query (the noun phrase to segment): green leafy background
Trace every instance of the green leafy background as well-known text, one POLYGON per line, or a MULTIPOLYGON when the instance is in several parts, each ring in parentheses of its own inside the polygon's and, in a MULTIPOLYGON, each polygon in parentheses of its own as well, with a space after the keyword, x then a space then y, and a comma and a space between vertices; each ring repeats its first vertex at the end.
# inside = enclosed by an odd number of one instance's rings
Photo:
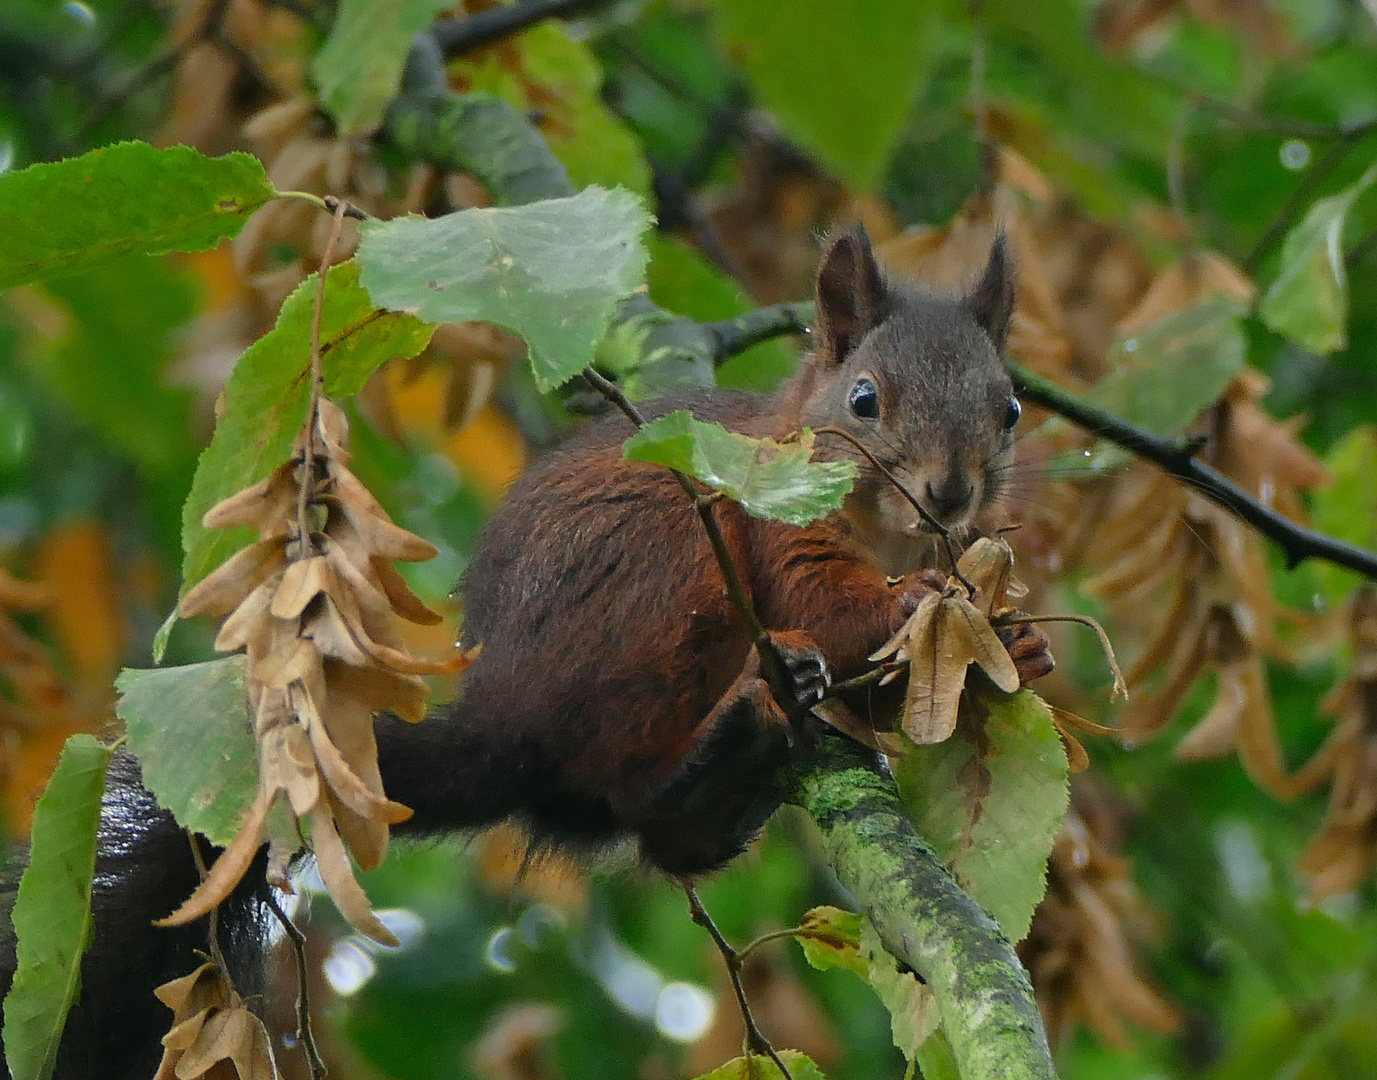
MULTIPOLYGON (((1270 412, 1309 419, 1302 436, 1336 477, 1309 505, 1314 525, 1372 548, 1377 407, 1377 196, 1367 177, 1377 153, 1377 28, 1352 0, 1285 0, 1230 8, 1275 13, 1287 44, 1277 48, 1257 25, 1212 16, 1222 5, 1177 4, 1135 47, 1114 51, 1095 38, 1103 19, 1132 5, 1071 0, 984 0, 980 25, 965 2, 717 1, 633 6, 542 26, 451 64, 452 86, 492 91, 531 116, 579 188, 624 186, 669 227, 647 236, 648 261, 598 284, 597 316, 575 336, 546 335, 541 385, 562 381, 588 361, 615 302, 642 284, 664 309, 714 321, 803 290, 770 295, 704 242, 700 219, 748 188, 760 213, 801 213, 804 234, 882 203, 901 226, 945 224, 983 179, 970 95, 971 55, 982 44, 991 131, 1028 158, 1073 205, 1129 231, 1158 267, 1195 245, 1226 253, 1258 282, 1258 307, 1193 309, 1189 351, 1143 334, 1113 355, 1121 375, 1090 392, 1156 430, 1175 433, 1242 363, 1271 377, 1270 412), (797 204, 799 176, 840 185, 815 221, 797 204), (1252 120, 1287 117, 1288 131, 1252 120)), ((226 152, 246 144, 238 114, 194 153, 123 142, 165 132, 176 84, 156 77, 112 96, 169 44, 168 7, 115 0, 70 5, 10 0, 0 16, 0 287, 21 286, 0 297, 0 538, 8 566, 25 572, 44 537, 67 522, 98 521, 116 555, 126 628, 117 650, 132 668, 148 668, 153 630, 175 603, 181 564, 199 578, 241 541, 198 530, 203 511, 282 460, 303 405, 311 285, 294 292, 226 389, 221 435, 211 442, 212 400, 192 392, 180 360, 218 301, 204 263, 156 253, 205 247, 234 235, 271 192, 261 163, 226 152), (123 189, 122 199, 87 199, 88 184, 123 189)), ((1306 905, 1294 860, 1325 814, 1322 792, 1283 807, 1259 795, 1232 760, 1181 764, 1171 759, 1171 738, 1210 706, 1208 679, 1165 738, 1132 751, 1090 739, 1091 777, 1123 799, 1121 851, 1159 919, 1141 944, 1145 972, 1187 1019, 1175 1036, 1136 1032, 1130 1046, 1111 1046, 1078 1028, 1059 1049, 1059 1073, 1071 1080, 1165 1077, 1313 1080, 1377 1075, 1377 919, 1372 882, 1317 909, 1306 905)), ((358 1072, 413 1079, 473 1074, 473 1042, 519 1002, 548 1002, 566 1018, 539 1058, 551 1076, 680 1076, 693 1050, 669 1034, 655 1008, 665 988, 690 983, 729 1011, 716 960, 671 885, 634 873, 595 872, 578 902, 503 891, 469 848, 401 846, 367 884, 379 906, 405 908, 424 924, 423 946, 371 960, 372 976, 353 994, 332 999, 324 1027, 358 1072), (654 993, 622 994, 627 971, 654 993)), ((353 410, 357 470, 400 522, 442 544, 443 559, 409 572, 429 599, 443 601, 501 487, 433 440, 392 441, 364 408, 353 410)), ((434 3, 342 4, 332 25, 322 4, 265 47, 259 62, 296 64, 297 85, 322 90, 325 114, 355 133, 376 125, 400 74, 406 31, 438 9, 434 3)), ((781 814, 754 853, 703 885, 705 902, 734 941, 791 924, 817 903, 846 906, 797 818, 781 814)), ((766 954, 771 971, 816 1007, 807 1028, 834 1041, 811 1052, 830 1076, 866 1080, 903 1074, 887 1010, 852 972, 814 971, 790 945, 766 954)), ((465 316, 464 309, 374 316, 365 246, 363 286, 352 262, 329 274, 326 323, 342 394, 385 359, 421 352, 435 320, 465 316)), ((1304 760, 1331 730, 1318 706, 1345 659, 1318 651, 1267 672, 1287 761, 1304 760)), ((535 452, 556 440, 570 416, 517 371, 500 386, 500 409, 535 452)), ((1276 593, 1304 609, 1339 603, 1355 582, 1339 570, 1275 565, 1276 593)), ((772 340, 717 373, 723 384, 769 389, 793 366, 794 344, 772 340)), ((1014 926, 1034 897, 1002 895, 995 870, 967 868, 969 883, 1014 926)), ((167 643, 169 660, 212 664, 209 627, 183 624, 167 643)), ((1088 693, 1101 683, 1101 662, 1071 643, 1057 652, 1062 674, 1088 693)), ((384 141, 364 154, 393 195, 406 187, 409 166, 384 141)), ((1051 776, 1059 767, 1044 719, 1011 729, 1051 776)), ((323 951, 349 939, 322 900, 312 923, 323 951)), ((912 798, 948 820, 956 783, 912 798)), ((125 704, 130 738, 166 720, 125 704)), ((435 257, 444 274, 484 276, 488 254, 463 265, 435 257)), ((72 666, 59 634, 41 619, 24 623, 72 666)), ((626 194, 622 237, 641 233, 644 214, 626 194)), ((950 776, 952 748, 927 751, 931 776, 950 776)), ((261 105, 265 87, 247 74, 238 90, 261 105)), ((938 1047, 922 1058, 929 1080, 944 1075, 938 1047)), ((1056 806, 1038 806, 1040 845, 1056 806)), ((291 239, 271 259, 300 257, 291 239)), ((523 334, 527 311, 503 316, 523 334)))

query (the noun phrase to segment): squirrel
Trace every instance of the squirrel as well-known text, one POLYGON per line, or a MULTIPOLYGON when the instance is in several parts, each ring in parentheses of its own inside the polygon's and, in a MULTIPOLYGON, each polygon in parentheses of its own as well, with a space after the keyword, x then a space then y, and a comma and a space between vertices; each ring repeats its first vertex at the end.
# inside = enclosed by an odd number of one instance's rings
MULTIPOLYGON (((609 415, 545 456, 515 483, 479 538, 463 580, 463 647, 482 646, 455 699, 416 726, 382 713, 375 721, 381 775, 389 796, 415 811, 401 833, 448 833, 518 817, 536 842, 583 851, 634 838, 645 864, 690 879, 719 868, 744 849, 785 796, 776 777, 800 745, 791 714, 819 701, 831 680, 853 677, 947 574, 934 571, 936 534, 877 467, 844 438, 819 434, 813 457, 857 462, 859 478, 840 512, 804 528, 755 518, 727 499, 710 508, 751 602, 784 661, 797 702, 776 702, 692 504, 668 470, 620 456, 630 425, 609 415)), ((1003 238, 995 238, 985 270, 967 294, 941 295, 883 275, 859 226, 829 243, 817 271, 817 342, 797 374, 770 397, 712 389, 660 398, 643 406, 650 419, 680 408, 748 435, 782 438, 804 428, 839 428, 855 438, 949 531, 971 531, 1004 492, 1019 406, 1001 357, 1015 300, 1013 275, 1003 238)), ((67 1023, 57 1076, 71 1078, 151 1075, 168 1017, 150 989, 195 967, 205 921, 172 930, 149 926, 183 900, 198 881, 191 849, 172 817, 140 785, 134 760, 120 753, 112 766, 103 809, 94 901, 95 943, 83 962, 83 994, 67 1023)), ((264 882, 261 867, 251 870, 220 912, 221 942, 242 995, 261 985, 264 882)), ((1045 637, 1027 625, 1002 632, 1024 683, 1052 669, 1045 637)), ((8 984, 14 968, 12 935, 0 950, 0 984, 8 984)), ((859 703, 882 713, 895 702, 880 699, 859 703)))

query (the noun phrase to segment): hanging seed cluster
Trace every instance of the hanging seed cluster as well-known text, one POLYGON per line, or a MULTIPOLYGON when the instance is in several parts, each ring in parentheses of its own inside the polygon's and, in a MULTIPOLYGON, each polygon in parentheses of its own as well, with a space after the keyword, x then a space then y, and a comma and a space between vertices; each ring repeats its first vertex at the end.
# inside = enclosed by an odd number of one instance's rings
POLYGON ((391 562, 427 560, 437 552, 431 544, 396 525, 348 467, 347 420, 337 405, 321 400, 313 437, 308 427, 298 438, 294 455, 267 478, 222 501, 204 516, 207 528, 254 527, 260 536, 192 589, 181 603, 181 615, 226 614, 215 648, 247 652, 249 692, 258 746, 260 788, 244 826, 190 899, 163 923, 176 926, 206 914, 234 888, 265 839, 271 809, 281 797, 295 820, 309 822, 311 842, 326 889, 350 923, 379 942, 396 942, 376 916, 352 872, 345 846, 364 871, 377 867, 386 853, 390 825, 406 820, 411 810, 385 798, 378 766, 371 715, 384 708, 414 722, 423 718, 428 694, 422 675, 457 670, 462 660, 439 665, 408 654, 396 632, 394 617, 429 625, 440 621, 410 590, 391 562))
POLYGON ((173 1026, 163 1038, 164 1052, 155 1080, 275 1080, 278 1075, 272 1053, 271 1041, 262 1021, 249 1010, 217 965, 209 961, 190 974, 163 984, 154 991, 161 1001, 175 1012, 173 1026))

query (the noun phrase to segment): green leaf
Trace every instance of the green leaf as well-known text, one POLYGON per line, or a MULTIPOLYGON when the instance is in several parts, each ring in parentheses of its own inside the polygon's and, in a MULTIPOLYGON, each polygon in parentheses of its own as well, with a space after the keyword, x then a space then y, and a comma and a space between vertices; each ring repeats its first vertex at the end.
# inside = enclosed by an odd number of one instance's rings
POLYGON ((3 1035, 6 1060, 14 1080, 43 1080, 52 1074, 67 1015, 80 989, 80 959, 91 942, 92 928, 90 905, 104 777, 112 752, 89 734, 69 738, 55 771, 35 811, 30 862, 23 874, 12 916, 17 939, 17 971, 5 1001, 3 1035))
POLYGON ((233 839, 258 790, 257 755, 248 704, 246 658, 238 655, 199 664, 152 670, 125 669, 116 680, 118 716, 125 722, 128 741, 140 762, 144 784, 184 827, 202 834, 222 847, 233 839))
POLYGON ((830 906, 819 906, 806 913, 800 922, 800 929, 808 932, 796 938, 809 964, 819 970, 842 968, 867 978, 869 964, 859 951, 863 919, 861 915, 830 906))
POLYGON ((681 409, 646 425, 623 445, 626 458, 655 463, 685 472, 738 502, 751 514, 803 526, 840 508, 856 477, 857 467, 851 462, 810 462, 814 436, 806 429, 795 443, 784 445, 768 439, 755 439, 729 431, 720 424, 700 422, 681 409))
MULTIPOLYGON (((702 1076, 697 1080, 782 1080, 782 1074, 772 1060, 764 1056, 758 1055, 751 1058, 738 1057, 702 1076)), ((825 1076, 819 1066, 803 1053, 795 1050, 779 1050, 779 1054, 794 1080, 825 1080, 825 1076)))
POLYGON ((567 381, 591 362, 594 347, 610 323, 618 301, 642 284, 647 255, 641 239, 651 220, 640 200, 628 191, 589 188, 571 197, 537 202, 518 207, 469 209, 432 220, 414 217, 362 222, 358 258, 363 267, 363 284, 378 306, 413 313, 434 323, 479 320, 501 324, 528 342, 536 384, 544 392, 567 381))
MULTIPOLYGON (((304 418, 309 378, 310 330, 316 291, 316 275, 310 276, 286 299, 274 328, 252 345, 237 362, 222 393, 223 408, 211 443, 201 455, 183 513, 183 593, 254 537, 250 529, 206 530, 200 522, 206 511, 223 499, 266 476, 289 456, 291 444, 304 418)), ((378 311, 358 283, 358 264, 349 261, 331 268, 327 277, 321 328, 325 394, 342 397, 359 392, 370 373, 390 358, 415 356, 427 345, 435 328, 407 315, 378 311)))
POLYGON ((538 128, 578 189, 593 184, 624 187, 643 197, 651 196, 651 175, 637 136, 603 103, 602 70, 586 44, 572 39, 560 25, 545 21, 507 39, 504 50, 486 50, 453 66, 470 91, 490 91, 526 114, 536 113, 538 128))
POLYGON ((1337 194, 1315 201, 1299 224, 1290 229, 1282 245, 1280 274, 1265 293, 1258 314, 1270 328, 1311 351, 1324 354, 1347 347, 1348 288, 1343 249, 1343 234, 1350 210, 1360 195, 1377 179, 1377 164, 1350 186, 1337 194))
MULTIPOLYGON (((1173 435, 1182 431, 1206 408, 1214 405, 1245 362, 1248 344, 1239 320, 1245 311, 1238 301, 1216 295, 1159 319, 1131 336, 1116 341, 1107 355, 1111 370, 1084 395, 1085 401, 1157 435, 1173 435)), ((1098 445, 1087 458, 1074 458, 1077 467, 1103 471, 1120 467, 1130 456, 1127 451, 1106 443, 1098 445)))
POLYGON ((320 101, 339 126, 341 136, 349 137, 371 132, 380 125, 388 106, 399 90, 405 61, 415 35, 430 26, 438 12, 454 6, 450 0, 342 0, 330 35, 312 62, 311 74, 319 90, 320 101))
POLYGON ((35 166, 0 177, 0 289, 80 271, 121 254, 204 250, 239 232, 250 214, 275 194, 259 159, 238 151, 214 159, 182 145, 160 150, 141 142, 125 142, 95 150, 78 157, 35 166))
POLYGON ((902 1051, 908 1061, 914 1060, 920 1049, 939 1024, 939 1010, 935 996, 929 987, 919 981, 911 971, 901 971, 897 962, 884 948, 877 932, 869 921, 865 919, 860 936, 860 951, 867 968, 867 980, 890 1014, 891 1035, 895 1046, 902 1051))
POLYGON ((729 54, 741 61, 758 99, 775 114, 786 134, 814 153, 842 179, 859 188, 871 188, 879 181, 919 90, 928 77, 935 18, 931 5, 903 0, 714 0, 715 24, 729 54))
MULTIPOLYGON (((1333 477, 1332 483, 1312 493, 1310 506, 1312 526, 1317 530, 1368 550, 1377 550, 1377 455, 1377 429, 1366 425, 1354 429, 1332 447, 1325 459, 1325 466, 1333 477)), ((1328 603, 1337 606, 1365 579, 1357 573, 1317 559, 1311 569, 1318 588, 1328 603)))
POLYGON ((1019 941, 1027 934, 1033 911, 1044 893, 1046 862, 1068 804, 1067 760, 1046 703, 1026 688, 1011 696, 979 690, 964 695, 956 733, 943 743, 914 748, 900 760, 900 788, 921 832, 951 869, 958 883, 997 920, 1011 941, 1019 941))

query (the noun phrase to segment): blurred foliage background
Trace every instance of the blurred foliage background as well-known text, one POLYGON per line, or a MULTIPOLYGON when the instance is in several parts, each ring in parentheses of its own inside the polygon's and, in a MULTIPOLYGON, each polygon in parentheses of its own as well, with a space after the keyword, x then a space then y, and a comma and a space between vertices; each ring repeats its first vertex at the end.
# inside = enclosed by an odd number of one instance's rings
MULTIPOLYGON (((1199 435, 1202 455, 1277 509, 1368 547, 1377 546, 1377 193, 1377 9, 1370 0, 868 0, 632 0, 523 3, 555 17, 450 57, 451 88, 499 95, 526 111, 578 184, 624 184, 656 210, 649 293, 662 307, 706 321, 806 295, 821 231, 861 219, 891 266, 951 286, 977 269, 996 222, 1010 233, 1022 277, 1011 355, 1150 428, 1199 435)), ((1029 414, 1008 507, 1034 610, 1081 610, 1103 618, 1130 668, 1134 699, 1109 708, 1097 653, 1077 635, 1056 637, 1060 669, 1043 691, 1056 707, 1119 726, 1122 739, 1090 737, 1043 906, 1024 947, 1065 1077, 1377 1078, 1377 693, 1377 615, 1353 575, 1310 563, 1293 570, 1237 522, 1175 485, 1043 417, 1029 414)), ((111 728, 112 677, 121 665, 148 666, 150 640, 176 598, 181 506, 226 373, 320 254, 329 221, 303 203, 273 202, 230 244, 204 255, 133 259, 0 298, 0 791, 8 833, 19 836, 67 734, 111 728)), ((701 1073, 739 1052, 740 1031, 716 956, 674 887, 623 865, 590 872, 552 862, 520 871, 520 844, 501 830, 468 843, 401 848, 367 883, 407 946, 385 957, 350 934, 322 897, 311 913, 314 991, 335 1076, 661 1079, 701 1073)), ((7 0, 0 12, 0 170, 61 157, 126 137, 259 154, 277 186, 345 196, 376 214, 439 213, 489 200, 477 180, 406 160, 367 117, 332 122, 328 86, 368 75, 368 35, 323 52, 336 20, 372 15, 393 35, 441 20, 462 41, 464 18, 491 5, 412 0, 7 0)), ((413 647, 443 649, 462 614, 448 598, 486 514, 524 464, 578 421, 559 403, 536 396, 512 339, 487 326, 444 326, 423 357, 382 370, 356 402, 356 470, 400 522, 442 548, 407 576, 450 620, 413 647)), ((783 942, 747 971, 755 1010, 776 1045, 799 1047, 843 1080, 899 1076, 884 1007, 850 974, 813 971, 783 942)), ((736 940, 792 924, 809 905, 844 902, 801 821, 781 812, 757 848, 705 887, 706 905, 736 940)), ((717 372, 721 384, 768 390, 793 367, 799 341, 758 344, 717 372)), ((180 623, 167 658, 182 663, 210 656, 210 627, 180 623)), ((267 1003, 281 1032, 294 1028, 286 998, 267 1003)))

